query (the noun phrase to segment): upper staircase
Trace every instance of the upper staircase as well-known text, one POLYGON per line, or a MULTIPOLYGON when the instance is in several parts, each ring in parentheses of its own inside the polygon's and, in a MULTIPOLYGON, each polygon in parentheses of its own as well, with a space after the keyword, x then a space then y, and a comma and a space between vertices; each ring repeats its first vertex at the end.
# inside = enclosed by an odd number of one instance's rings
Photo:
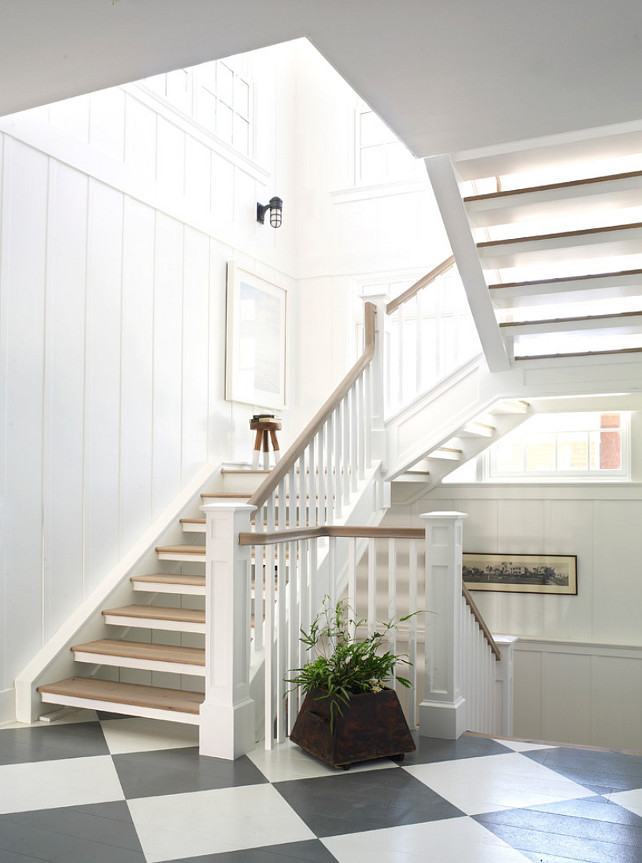
POLYGON ((504 346, 509 366, 515 360, 612 354, 642 351, 642 159, 633 140, 629 152, 625 141, 603 139, 593 147, 585 148, 582 160, 570 162, 568 147, 551 142, 547 147, 535 143, 516 151, 473 157, 469 154, 452 160, 443 156, 425 160, 457 260, 472 279, 467 286, 473 312, 485 339, 496 345, 498 335, 504 346), (499 331, 492 332, 494 320, 499 331))

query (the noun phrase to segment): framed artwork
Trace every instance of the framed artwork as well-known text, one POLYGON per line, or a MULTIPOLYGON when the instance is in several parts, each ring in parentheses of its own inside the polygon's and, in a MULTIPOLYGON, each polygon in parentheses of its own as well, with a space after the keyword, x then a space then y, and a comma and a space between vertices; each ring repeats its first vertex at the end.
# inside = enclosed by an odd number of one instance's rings
POLYGON ((226 399, 269 408, 284 408, 286 400, 287 289, 263 279, 229 261, 227 268, 226 374, 226 399))
POLYGON ((463 567, 462 578, 469 590, 566 595, 577 595, 577 555, 497 554, 463 553, 462 558, 463 567))

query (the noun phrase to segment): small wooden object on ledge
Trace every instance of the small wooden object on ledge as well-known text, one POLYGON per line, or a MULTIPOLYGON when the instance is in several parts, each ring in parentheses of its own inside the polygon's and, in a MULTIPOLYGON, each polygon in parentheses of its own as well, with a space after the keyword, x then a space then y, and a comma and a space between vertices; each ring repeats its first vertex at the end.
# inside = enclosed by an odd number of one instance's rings
POLYGON ((257 469, 259 462, 259 456, 262 449, 263 453, 263 468, 269 469, 269 445, 271 440, 274 453, 275 464, 280 458, 280 451, 276 432, 282 428, 281 420, 273 415, 263 414, 253 415, 250 421, 250 429, 256 433, 253 455, 252 468, 257 469))

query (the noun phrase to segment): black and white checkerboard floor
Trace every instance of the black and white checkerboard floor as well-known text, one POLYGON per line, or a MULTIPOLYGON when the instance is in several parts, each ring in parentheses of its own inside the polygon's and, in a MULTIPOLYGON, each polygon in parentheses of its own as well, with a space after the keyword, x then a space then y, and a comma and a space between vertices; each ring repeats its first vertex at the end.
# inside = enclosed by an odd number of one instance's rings
POLYGON ((495 740, 465 735, 456 742, 421 738, 417 751, 400 764, 386 760, 355 766, 349 772, 330 769, 288 743, 268 753, 261 749, 233 763, 198 757, 195 728, 77 711, 66 722, 0 728, 0 863, 141 863, 159 861, 202 863, 331 863, 525 863, 574 863, 642 863, 642 758, 600 751, 495 740))

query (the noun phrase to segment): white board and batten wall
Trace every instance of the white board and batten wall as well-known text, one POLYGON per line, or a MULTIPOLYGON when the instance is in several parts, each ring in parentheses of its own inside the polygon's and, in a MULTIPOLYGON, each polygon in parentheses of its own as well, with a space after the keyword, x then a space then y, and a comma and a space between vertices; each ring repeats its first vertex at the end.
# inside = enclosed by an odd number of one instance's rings
POLYGON ((455 510, 469 514, 464 523, 464 552, 576 554, 578 561, 578 596, 562 596, 476 591, 473 596, 492 632, 519 636, 515 649, 514 735, 518 737, 642 751, 642 531, 642 485, 636 482, 625 484, 498 484, 444 485, 409 506, 396 506, 386 518, 389 523, 420 526, 419 513, 434 510, 455 510))
MULTIPOLYGON (((14 717, 13 679, 205 463, 248 459, 252 443, 247 419, 259 406, 228 403, 224 397, 225 361, 226 263, 233 260, 291 288, 294 241, 285 224, 277 245, 274 231, 256 224, 256 202, 272 195, 277 172, 283 197, 290 190, 288 164, 278 156, 275 124, 264 124, 255 144, 256 159, 242 158, 213 141, 136 86, 115 89, 0 119, 0 388, 0 456, 4 469, 1 495, 0 674, 0 722, 14 717)), ((279 77, 279 65, 259 58, 255 76, 270 103, 290 85, 279 77)))

